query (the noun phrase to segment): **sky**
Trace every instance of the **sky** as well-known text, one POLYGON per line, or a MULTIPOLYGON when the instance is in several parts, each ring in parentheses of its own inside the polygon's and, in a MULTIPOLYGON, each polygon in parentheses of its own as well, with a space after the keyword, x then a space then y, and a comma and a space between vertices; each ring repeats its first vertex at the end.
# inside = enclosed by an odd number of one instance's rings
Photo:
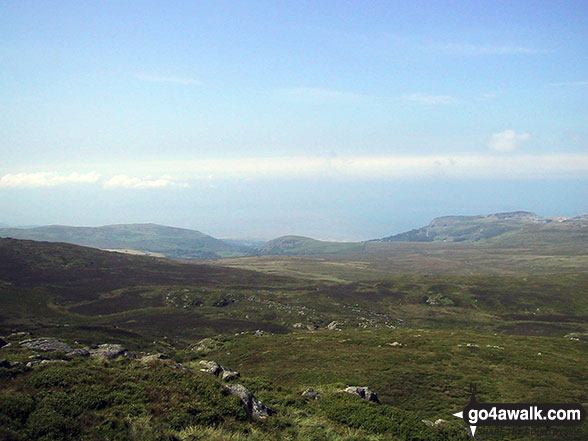
POLYGON ((381 237, 422 226, 437 216, 525 210, 548 216, 574 216, 588 211, 588 4, 584 1, 230 1, 52 2, 26 0, 0 3, 0 225, 91 225, 148 222, 191 228, 219 237, 268 239, 289 233, 324 239, 359 240, 381 237))

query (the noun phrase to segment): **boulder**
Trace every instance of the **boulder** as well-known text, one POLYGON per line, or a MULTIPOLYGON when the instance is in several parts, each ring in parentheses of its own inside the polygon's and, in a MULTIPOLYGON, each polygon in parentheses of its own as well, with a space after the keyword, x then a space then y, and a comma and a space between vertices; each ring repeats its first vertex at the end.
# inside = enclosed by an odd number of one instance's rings
POLYGON ((236 371, 229 370, 221 366, 222 370, 223 368, 222 376, 222 380, 225 381, 229 381, 236 378, 240 377, 240 373, 236 371))
POLYGON ((380 403, 379 398, 378 400, 377 394, 372 391, 367 387, 363 387, 351 386, 339 392, 343 392, 356 395, 363 399, 371 402, 380 403))
POLYGON ((231 380, 240 376, 240 373, 223 366, 214 361, 200 360, 199 364, 204 367, 200 371, 213 375, 217 376, 221 375, 221 379, 225 381, 231 380))
POLYGON ((136 358, 135 354, 129 351, 121 345, 117 344, 103 344, 91 347, 89 350, 89 354, 91 357, 103 359, 110 360, 121 357, 132 358, 136 358))
POLYGON ((260 401, 241 384, 230 384, 225 386, 225 390, 230 394, 238 397, 242 402, 248 415, 256 419, 265 419, 274 414, 275 412, 260 401))
POLYGON ((47 352, 54 351, 71 352, 73 349, 67 344, 63 342, 50 338, 37 338, 33 339, 22 340, 19 344, 28 348, 29 349, 40 352, 47 352))
POLYGON ((396 341, 392 343, 387 343, 388 346, 395 347, 403 347, 403 344, 397 341, 396 341))
POLYGON ((264 335, 264 331, 262 330, 256 330, 254 334, 255 336, 260 337, 264 335))
POLYGON ((217 376, 223 371, 223 369, 219 364, 214 361, 200 360, 199 364, 204 367, 200 370, 209 374, 217 376))
POLYGON ((321 399, 321 395, 312 388, 309 388, 305 390, 301 395, 307 398, 309 398, 315 400, 321 399))
POLYGON ((140 361, 144 363, 154 362, 160 360, 165 360, 170 359, 170 356, 169 356, 165 354, 164 354, 159 353, 151 355, 147 355, 141 358, 140 361))
POLYGON ((293 324, 293 328, 298 329, 303 329, 306 327, 303 324, 303 323, 298 322, 293 324))
POLYGON ((336 321, 332 321, 327 325, 327 329, 330 330, 339 330, 338 325, 339 327, 340 323, 336 321))

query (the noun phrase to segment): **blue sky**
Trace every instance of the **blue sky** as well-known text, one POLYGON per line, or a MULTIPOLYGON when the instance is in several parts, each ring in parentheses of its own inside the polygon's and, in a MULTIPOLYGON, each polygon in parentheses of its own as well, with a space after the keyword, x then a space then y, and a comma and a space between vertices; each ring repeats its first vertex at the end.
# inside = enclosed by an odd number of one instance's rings
POLYGON ((272 2, 63 2, 19 1, 0 4, 0 223, 97 225, 124 222, 156 222, 193 228, 222 237, 270 237, 293 233, 333 239, 364 239, 387 235, 427 223, 433 216, 527 209, 546 215, 570 216, 588 211, 588 4, 584 1, 272 2))

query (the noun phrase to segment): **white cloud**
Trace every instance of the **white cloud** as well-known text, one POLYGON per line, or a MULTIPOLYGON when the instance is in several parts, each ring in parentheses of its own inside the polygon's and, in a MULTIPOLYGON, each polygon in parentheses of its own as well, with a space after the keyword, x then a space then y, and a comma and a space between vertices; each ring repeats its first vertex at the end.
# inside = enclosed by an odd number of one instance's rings
POLYGON ((125 174, 121 174, 112 177, 104 182, 104 187, 107 188, 148 189, 171 187, 186 187, 189 185, 183 182, 178 182, 173 178, 167 175, 165 175, 157 179, 132 177, 125 174))
POLYGON ((492 135, 488 145, 491 149, 500 152, 509 152, 514 150, 522 143, 528 140, 530 137, 529 133, 524 132, 522 133, 517 133, 513 130, 508 130, 493 134, 492 135))
POLYGON ((387 156, 325 157, 283 157, 211 159, 194 161, 179 161, 159 162, 156 166, 182 176, 186 180, 207 180, 211 174, 212 180, 227 179, 295 179, 312 178, 345 179, 424 179, 440 177, 471 179, 516 178, 553 178, 579 176, 588 178, 588 154, 530 155, 489 155, 387 156))
POLYGON ((13 188, 22 187, 49 187, 75 183, 96 183, 100 178, 100 174, 93 172, 83 174, 75 172, 68 174, 61 174, 53 172, 38 172, 36 173, 27 173, 7 174, 0 178, 0 187, 9 187, 13 188))
POLYGON ((579 81, 561 82, 551 83, 552 86, 571 86, 569 87, 578 86, 588 86, 588 80, 584 80, 586 81, 579 81))
POLYGON ((200 81, 192 78, 179 77, 171 76, 162 76, 146 74, 142 73, 139 73, 134 76, 139 80, 154 83, 165 83, 181 85, 197 85, 202 83, 200 81))

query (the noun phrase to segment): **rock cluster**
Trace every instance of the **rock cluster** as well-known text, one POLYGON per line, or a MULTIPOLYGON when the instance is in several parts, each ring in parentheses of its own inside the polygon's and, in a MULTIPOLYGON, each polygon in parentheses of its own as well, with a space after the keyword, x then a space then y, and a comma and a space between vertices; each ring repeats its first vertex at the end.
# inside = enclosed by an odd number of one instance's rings
POLYGON ((239 398, 242 402, 248 415, 256 419, 265 419, 274 414, 276 412, 260 401, 241 384, 230 384, 225 386, 225 390, 230 394, 239 398))
POLYGON ((135 354, 129 351, 121 345, 117 344, 100 344, 102 345, 92 346, 88 349, 90 357, 101 358, 99 359, 110 360, 120 357, 131 358, 136 358, 135 354))
POLYGON ((54 339, 48 338, 35 338, 21 341, 19 344, 28 348, 35 351, 42 352, 59 351, 66 352, 70 352, 74 349, 66 343, 54 339))
POLYGON ((372 391, 367 387, 362 387, 352 386, 338 392, 343 392, 356 395, 363 399, 371 402, 380 403, 379 398, 378 400, 377 394, 372 391))
POLYGON ((320 394, 312 388, 309 388, 305 390, 301 395, 307 398, 314 399, 312 400, 317 400, 322 398, 320 394))
POLYGON ((240 373, 223 366, 214 361, 200 360, 199 364, 204 367, 200 371, 216 376, 221 376, 222 380, 227 381, 231 380, 240 376, 240 373))

